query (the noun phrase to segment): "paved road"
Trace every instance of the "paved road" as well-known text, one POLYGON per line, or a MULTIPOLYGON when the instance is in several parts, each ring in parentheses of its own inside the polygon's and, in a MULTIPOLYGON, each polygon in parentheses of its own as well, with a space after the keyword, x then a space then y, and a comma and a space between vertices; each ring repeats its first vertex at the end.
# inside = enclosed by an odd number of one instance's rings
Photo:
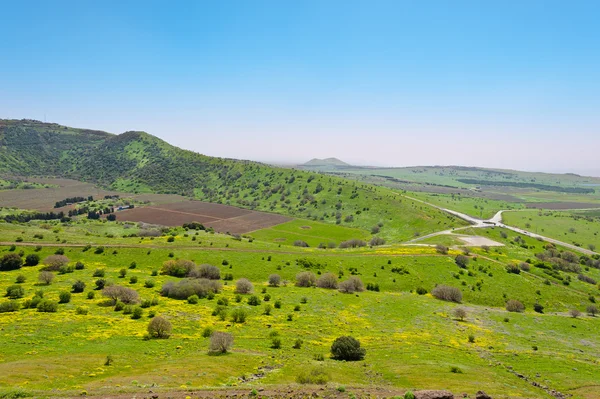
MULTIPOLYGON (((499 211, 491 218, 486 220, 477 218, 452 210, 440 207, 435 205, 409 196, 403 195, 405 197, 433 207, 455 216, 472 224, 472 225, 466 228, 476 228, 499 227, 503 228, 534 238, 539 239, 588 255, 593 255, 597 253, 587 249, 580 247, 548 237, 537 234, 526 230, 511 226, 502 223, 502 214, 504 210, 499 211)), ((422 240, 431 237, 446 234, 451 234, 465 228, 457 228, 459 229, 447 230, 434 233, 408 241, 410 243, 422 240)))

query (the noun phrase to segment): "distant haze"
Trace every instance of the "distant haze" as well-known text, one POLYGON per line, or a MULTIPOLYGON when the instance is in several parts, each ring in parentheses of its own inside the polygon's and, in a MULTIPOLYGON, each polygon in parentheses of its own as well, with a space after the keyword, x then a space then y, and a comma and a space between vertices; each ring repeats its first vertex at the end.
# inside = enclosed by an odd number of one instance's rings
POLYGON ((600 24, 600 2, 527 1, 485 2, 322 1, 190 2, 161 3, 133 1, 121 2, 7 2, 3 6, 3 56, 0 65, 0 118, 37 119, 119 133, 129 130, 144 130, 180 147, 208 155, 289 164, 302 163, 314 158, 336 157, 351 164, 387 166, 461 165, 600 175, 600 24))

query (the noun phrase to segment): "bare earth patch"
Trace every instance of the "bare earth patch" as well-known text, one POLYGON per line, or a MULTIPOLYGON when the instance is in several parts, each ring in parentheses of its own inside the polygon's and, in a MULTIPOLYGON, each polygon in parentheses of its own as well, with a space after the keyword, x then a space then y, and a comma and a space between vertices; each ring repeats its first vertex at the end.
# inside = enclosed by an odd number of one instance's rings
POLYGON ((469 246, 484 246, 495 247, 504 246, 504 244, 497 242, 486 237, 478 236, 469 236, 455 235, 469 246))

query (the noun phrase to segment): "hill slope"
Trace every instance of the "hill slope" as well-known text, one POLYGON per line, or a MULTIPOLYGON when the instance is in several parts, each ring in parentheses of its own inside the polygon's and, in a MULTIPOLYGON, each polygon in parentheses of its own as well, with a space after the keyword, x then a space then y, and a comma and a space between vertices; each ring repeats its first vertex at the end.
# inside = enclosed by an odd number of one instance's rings
POLYGON ((333 158, 320 159, 314 158, 307 162, 302 165, 303 166, 350 166, 349 164, 340 160, 336 158, 332 157, 333 158))
POLYGON ((0 121, 0 172, 28 176, 50 175, 93 182, 119 191, 136 192, 176 193, 206 201, 277 213, 355 227, 370 231, 378 224, 382 225, 379 235, 389 240, 405 240, 416 235, 464 224, 436 209, 399 197, 391 190, 306 171, 278 168, 254 162, 210 157, 175 147, 144 132, 127 132, 119 135, 72 128, 32 121, 0 121))

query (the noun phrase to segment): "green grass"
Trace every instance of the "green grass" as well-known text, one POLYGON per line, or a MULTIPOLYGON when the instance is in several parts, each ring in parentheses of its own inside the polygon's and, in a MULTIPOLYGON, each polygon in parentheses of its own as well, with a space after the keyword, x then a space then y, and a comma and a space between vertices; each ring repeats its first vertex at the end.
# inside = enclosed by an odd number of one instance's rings
POLYGON ((248 234, 258 240, 289 245, 293 245, 296 240, 302 240, 312 247, 316 247, 321 243, 327 244, 332 242, 339 246, 340 242, 352 239, 360 239, 368 241, 372 235, 368 232, 358 229, 305 220, 299 219, 253 232, 248 234))
MULTIPOLYGON (((56 300, 60 291, 69 290, 72 283, 80 279, 88 284, 84 294, 73 294, 71 303, 59 305, 58 314, 43 314, 32 309, 0 315, 0 395, 22 388, 31 396, 44 396, 52 389, 55 396, 74 396, 84 392, 103 395, 138 392, 233 387, 250 390, 259 386, 283 386, 295 383, 295 377, 305 368, 321 364, 332 377, 332 383, 352 388, 373 387, 445 389, 473 393, 481 388, 494 397, 550 397, 508 372, 508 367, 561 392, 588 399, 600 393, 594 384, 600 351, 600 318, 570 318, 566 312, 573 307, 585 310, 590 292, 597 289, 576 280, 568 287, 558 284, 546 285, 537 270, 516 275, 506 273, 504 265, 531 256, 544 244, 526 237, 527 249, 512 243, 515 233, 503 240, 498 228, 477 231, 507 245, 487 252, 475 249, 478 256, 461 275, 452 255, 440 256, 430 249, 395 246, 355 251, 286 248, 257 239, 252 243, 217 234, 200 233, 197 237, 181 230, 173 243, 166 242, 166 237, 151 239, 103 237, 113 245, 129 245, 125 247, 107 247, 101 255, 80 247, 63 246, 71 262, 82 261, 87 268, 57 277, 51 286, 37 286, 38 266, 0 273, 0 292, 13 283, 19 273, 25 276, 25 298, 30 298, 36 290, 44 290, 44 297, 56 300), (213 300, 203 299, 196 305, 161 297, 158 292, 164 282, 178 279, 166 276, 149 276, 167 260, 175 257, 219 266, 222 272, 248 278, 255 284, 255 292, 262 298, 262 289, 284 305, 269 316, 262 315, 262 308, 235 302, 232 281, 213 300), (136 289, 144 299, 159 297, 159 305, 145 310, 144 318, 133 321, 128 315, 98 305, 103 300, 99 292, 93 301, 86 298, 96 279, 91 274, 98 268, 105 269, 107 280, 136 289), (342 273, 345 279, 354 271, 366 283, 378 284, 381 291, 347 295, 335 291, 293 286, 295 275, 304 269, 295 263, 298 258, 310 259, 317 267, 312 271, 342 273), (338 362, 328 358, 329 345, 339 335, 354 335, 368 351, 365 362, 338 362), (468 314, 466 322, 455 321, 450 314, 457 305, 414 293, 418 286, 430 291, 437 283, 460 287, 468 314), (235 335, 234 352, 218 357, 207 355, 208 339, 201 336, 206 326, 235 335), (171 319, 175 332, 169 340, 143 341, 150 309, 171 319), (210 316, 217 298, 228 297, 230 310, 242 306, 250 312, 247 323, 239 325, 210 316), (524 314, 507 313, 503 308, 506 299, 519 299, 527 306, 524 314), (266 281, 273 272, 290 282, 278 288, 268 287, 266 281), (279 331, 283 344, 282 349, 270 349, 269 332, 279 331), (269 367, 263 377, 251 382, 243 381, 263 367, 269 367), (118 272, 134 261, 138 264, 121 279, 118 272), (546 314, 533 313, 532 306, 537 302, 545 306, 546 314), (89 309, 88 315, 77 315, 74 310, 81 305, 89 309), (297 337, 305 341, 301 349, 291 348, 297 337), (313 361, 314 354, 325 354, 325 362, 313 361), (114 365, 103 365, 107 355, 114 356, 114 365), (155 288, 143 287, 148 278, 156 282, 155 288), (463 374, 450 373, 450 367, 459 367, 463 374), (138 283, 130 284, 129 277, 138 276, 138 283), (475 335, 475 343, 468 343, 468 335, 475 335), (408 273, 393 272, 396 267, 408 273), (199 245, 192 237, 205 241, 199 245)), ((107 229, 123 229, 122 225, 97 222, 62 226, 58 235, 85 238, 82 231, 94 231, 86 239, 99 240, 107 229)), ((29 241, 40 227, 33 223, 25 225, 0 224, 0 234, 5 240, 19 232, 29 241)), ((333 234, 335 226, 311 223, 313 233, 333 234)), ((33 253, 35 248, 16 243, 15 252, 33 253)), ((46 246, 37 253, 43 258, 53 253, 56 248, 46 246)), ((600 279, 600 270, 591 270, 588 275, 600 279)), ((294 221, 291 226, 302 226, 304 221, 294 221)), ((8 247, 2 247, 0 255, 8 253, 8 247)))
POLYGON ((523 208, 523 204, 489 199, 473 196, 454 195, 417 192, 412 192, 407 195, 444 208, 456 211, 475 217, 482 219, 488 219, 494 216, 497 212, 501 210, 518 209, 523 208))
POLYGON ((528 210, 530 211, 508 212, 503 213, 503 220, 506 224, 522 228, 542 235, 586 248, 591 244, 600 249, 600 224, 597 214, 593 210, 590 214, 584 211, 574 211, 570 212, 562 211, 550 211, 528 210))

